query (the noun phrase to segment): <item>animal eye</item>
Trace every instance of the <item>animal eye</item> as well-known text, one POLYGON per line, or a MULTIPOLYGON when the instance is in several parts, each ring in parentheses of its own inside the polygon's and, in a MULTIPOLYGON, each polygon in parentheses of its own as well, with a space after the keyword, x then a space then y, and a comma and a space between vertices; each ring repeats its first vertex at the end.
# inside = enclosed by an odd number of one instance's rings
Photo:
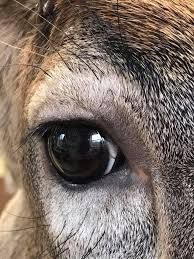
POLYGON ((49 158, 59 174, 68 182, 72 184, 84 184, 96 180, 105 176, 109 174, 120 167, 124 161, 123 156, 119 149, 108 136, 104 136, 97 130, 92 127, 87 126, 78 124, 79 125, 66 126, 60 127, 56 129, 51 130, 47 133, 47 137, 46 142, 49 158))

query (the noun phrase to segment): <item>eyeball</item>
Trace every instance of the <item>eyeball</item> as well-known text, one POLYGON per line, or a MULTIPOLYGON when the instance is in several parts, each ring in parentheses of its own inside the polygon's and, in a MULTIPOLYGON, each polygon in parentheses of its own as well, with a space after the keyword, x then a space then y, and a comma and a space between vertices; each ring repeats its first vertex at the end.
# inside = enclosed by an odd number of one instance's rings
POLYGON ((51 131, 47 133, 47 140, 46 144, 48 152, 49 158, 51 162, 59 174, 68 182, 75 184, 82 184, 90 182, 104 177, 114 171, 120 165, 123 158, 119 149, 116 144, 114 144, 112 140, 106 136, 103 135, 97 130, 84 125, 75 125, 71 126, 61 127, 57 129, 51 131))

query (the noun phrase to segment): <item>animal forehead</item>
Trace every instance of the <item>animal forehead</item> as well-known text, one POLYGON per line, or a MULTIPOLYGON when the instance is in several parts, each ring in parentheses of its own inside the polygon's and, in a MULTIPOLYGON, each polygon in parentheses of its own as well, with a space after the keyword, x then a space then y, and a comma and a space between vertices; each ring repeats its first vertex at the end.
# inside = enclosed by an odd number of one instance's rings
MULTIPOLYGON (((45 34, 48 40, 47 44, 54 54, 50 55, 43 59, 42 67, 47 71, 52 69, 61 61, 72 70, 83 68, 92 70, 97 75, 102 72, 100 62, 106 62, 114 68, 116 73, 121 74, 126 73, 142 84, 164 84, 163 80, 167 81, 166 74, 175 82, 180 74, 183 81, 187 81, 186 75, 192 70, 190 62, 193 56, 193 33, 194 3, 188 0, 165 0, 161 1, 157 0, 150 1, 146 0, 113 0, 97 1, 93 0, 87 1, 63 1, 59 0, 55 2, 55 14, 52 22, 44 21, 45 27, 51 26, 49 31, 37 33, 35 39, 35 45, 45 45, 45 36, 40 38, 40 33, 45 34)), ((42 49, 44 55, 45 48, 42 49)), ((37 64, 36 59, 33 63, 37 64)))
POLYGON ((161 50, 164 57, 167 49, 172 53, 178 52, 185 55, 187 51, 193 50, 193 30, 194 8, 194 2, 179 0, 165 0, 161 1, 157 0, 110 0, 98 1, 94 0, 86 1, 64 1, 58 0, 56 3, 56 18, 54 22, 54 26, 50 35, 52 41, 64 42, 63 48, 67 44, 67 48, 71 47, 75 49, 79 42, 79 51, 86 53, 87 51, 97 49, 107 55, 115 54, 122 58, 128 59, 130 55, 129 51, 135 54, 139 53, 144 54, 160 54, 161 50), (130 50, 126 53, 126 49, 130 50), (59 37, 60 31, 62 33, 59 37))
POLYGON ((61 29, 68 30, 73 26, 82 24, 86 31, 92 27, 94 29, 93 33, 94 37, 100 28, 105 33, 107 29, 112 30, 112 32, 117 32, 124 37, 129 38, 131 44, 136 43, 136 47, 143 47, 152 43, 162 42, 167 38, 172 38, 176 39, 176 32, 180 37, 184 30, 190 31, 193 26, 194 2, 187 0, 165 0, 161 1, 157 0, 149 1, 151 0, 97 0, 72 1, 66 0, 59 0, 55 2, 55 15, 56 19, 54 23, 61 29))
POLYGON ((58 7, 57 11, 65 12, 63 16, 65 21, 67 16, 73 18, 77 17, 78 18, 83 14, 90 16, 94 16, 95 14, 114 25, 118 26, 118 18, 120 23, 121 22, 129 23, 137 28, 144 21, 143 27, 149 25, 149 23, 162 26, 179 22, 177 18, 181 20, 187 20, 188 23, 189 18, 193 19, 193 11, 194 5, 193 1, 187 0, 165 0, 161 1, 157 0, 96 0, 89 0, 79 1, 59 0, 55 2, 57 7, 58 7))

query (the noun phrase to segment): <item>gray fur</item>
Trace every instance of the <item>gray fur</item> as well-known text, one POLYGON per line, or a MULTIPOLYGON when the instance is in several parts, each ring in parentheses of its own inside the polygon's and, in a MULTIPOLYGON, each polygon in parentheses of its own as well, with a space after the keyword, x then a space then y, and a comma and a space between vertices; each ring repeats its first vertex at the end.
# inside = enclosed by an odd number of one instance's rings
POLYGON ((194 105, 194 85, 193 81, 194 65, 194 4, 188 0, 158 1, 140 0, 130 1, 125 0, 115 1, 64 1, 58 0, 55 4, 55 10, 47 22, 36 15, 38 9, 33 2, 23 1, 21 5, 10 0, 5 7, 0 7, 0 40, 20 49, 0 44, 0 120, 2 149, 6 154, 11 173, 17 187, 17 191, 13 199, 5 209, 0 220, 0 258, 33 258, 96 258, 109 259, 128 258, 143 259, 194 258, 194 166, 193 159, 194 105), (128 162, 128 166, 96 182, 83 187, 70 186, 63 181, 49 162, 41 136, 27 135, 41 123, 58 119, 65 120, 82 117, 86 120, 94 120, 112 137, 122 150, 128 162), (28 8, 33 8, 33 12, 27 12, 23 4, 28 8), (23 142, 25 135, 27 139, 23 142))

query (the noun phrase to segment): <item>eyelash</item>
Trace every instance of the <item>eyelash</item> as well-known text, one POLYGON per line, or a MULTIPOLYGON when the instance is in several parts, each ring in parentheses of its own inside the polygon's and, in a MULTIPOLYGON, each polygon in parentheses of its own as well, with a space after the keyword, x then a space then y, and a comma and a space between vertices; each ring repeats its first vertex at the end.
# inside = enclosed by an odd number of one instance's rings
MULTIPOLYGON (((31 130, 30 131, 24 138, 22 141, 21 145, 24 145, 26 142, 34 137, 36 137, 43 138, 46 134, 47 132, 52 131, 56 131, 68 125, 80 124, 87 126, 91 127, 89 128, 98 129, 102 134, 103 135, 107 135, 107 134, 103 128, 95 121, 89 121, 87 122, 83 119, 78 119, 74 120, 70 119, 72 120, 63 121, 59 121, 59 120, 40 124, 36 127, 31 130)), ((111 136, 110 137, 111 139, 111 136)))
POLYGON ((116 141, 112 139, 110 134, 107 134, 105 130, 94 121, 86 121, 82 119, 77 120, 59 121, 54 121, 40 124, 29 132, 22 144, 23 145, 27 142, 33 146, 36 143, 41 145, 47 155, 48 161, 52 168, 54 175, 60 175, 60 178, 63 179, 66 185, 84 185, 96 181, 116 172, 116 170, 126 167, 127 165, 125 156, 116 141), (77 137, 80 133, 81 138, 77 137), (77 144, 75 144, 75 140, 77 140, 77 144), (64 139, 61 140, 62 135, 64 139), (90 136, 96 137, 94 139, 90 136), (96 138, 98 135, 98 141, 96 138))

